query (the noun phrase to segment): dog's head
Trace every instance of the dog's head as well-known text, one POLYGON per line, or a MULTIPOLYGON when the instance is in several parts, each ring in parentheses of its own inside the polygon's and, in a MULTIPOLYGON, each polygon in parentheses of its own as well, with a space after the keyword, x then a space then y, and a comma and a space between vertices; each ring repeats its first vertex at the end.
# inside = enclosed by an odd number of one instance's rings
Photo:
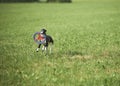
POLYGON ((47 30, 43 28, 44 29, 41 29, 40 33, 42 34, 46 34, 47 30))

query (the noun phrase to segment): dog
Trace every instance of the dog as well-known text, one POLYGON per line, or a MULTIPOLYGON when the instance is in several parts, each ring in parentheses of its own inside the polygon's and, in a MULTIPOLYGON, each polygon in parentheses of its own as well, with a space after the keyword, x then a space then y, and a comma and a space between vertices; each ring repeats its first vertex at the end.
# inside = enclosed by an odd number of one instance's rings
POLYGON ((46 29, 42 29, 40 32, 40 37, 39 35, 40 43, 38 46, 37 50, 36 51, 38 52, 41 46, 42 45, 43 45, 42 50, 42 52, 46 51, 46 55, 48 52, 48 45, 50 49, 50 53, 52 53, 52 46, 54 43, 54 41, 52 37, 48 35, 46 35, 46 31, 48 31, 46 29))

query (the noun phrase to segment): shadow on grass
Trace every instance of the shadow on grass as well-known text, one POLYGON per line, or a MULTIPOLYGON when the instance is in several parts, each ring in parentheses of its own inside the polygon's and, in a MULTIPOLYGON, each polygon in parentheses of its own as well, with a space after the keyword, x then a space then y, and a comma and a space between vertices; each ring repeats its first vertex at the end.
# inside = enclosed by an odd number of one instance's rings
POLYGON ((55 52, 51 54, 46 55, 49 57, 56 58, 68 57, 79 56, 83 56, 85 55, 81 52, 75 51, 64 51, 66 52, 60 51, 62 52, 55 52))
POLYGON ((37 54, 37 56, 42 59, 43 58, 45 58, 52 59, 50 58, 55 59, 67 58, 70 59, 81 59, 81 60, 85 59, 89 59, 93 57, 92 55, 88 55, 85 53, 79 51, 75 51, 70 50, 66 51, 57 51, 50 54, 49 52, 47 55, 41 52, 36 52, 37 54), (38 56, 38 55, 39 55, 40 56, 38 56))
POLYGON ((58 52, 51 54, 47 55, 47 56, 50 60, 51 58, 54 59, 63 59, 66 60, 64 59, 73 60, 77 60, 88 61, 86 60, 91 59, 95 56, 89 55, 88 55, 85 53, 84 53, 77 51, 68 51, 64 52, 58 52))
POLYGON ((77 51, 68 51, 64 53, 65 55, 69 56, 73 56, 78 55, 82 56, 85 55, 81 52, 77 51))

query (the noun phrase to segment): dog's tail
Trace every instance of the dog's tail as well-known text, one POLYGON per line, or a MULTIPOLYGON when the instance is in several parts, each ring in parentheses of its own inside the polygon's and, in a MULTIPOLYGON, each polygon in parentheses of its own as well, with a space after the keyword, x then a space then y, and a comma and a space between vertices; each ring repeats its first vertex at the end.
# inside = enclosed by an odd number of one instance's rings
POLYGON ((54 41, 51 37, 51 43, 54 44, 54 41))
POLYGON ((50 44, 50 53, 52 53, 52 50, 53 46, 51 46, 55 43, 54 42, 51 36, 47 35, 47 40, 50 44))

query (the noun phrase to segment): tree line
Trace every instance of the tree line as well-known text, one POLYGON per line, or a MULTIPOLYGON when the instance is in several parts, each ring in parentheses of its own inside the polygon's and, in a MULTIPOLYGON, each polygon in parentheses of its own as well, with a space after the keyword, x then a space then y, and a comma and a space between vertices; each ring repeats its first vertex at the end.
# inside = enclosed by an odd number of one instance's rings
POLYGON ((72 2, 72 0, 0 0, 0 2, 48 2, 46 3, 51 2, 72 2))

